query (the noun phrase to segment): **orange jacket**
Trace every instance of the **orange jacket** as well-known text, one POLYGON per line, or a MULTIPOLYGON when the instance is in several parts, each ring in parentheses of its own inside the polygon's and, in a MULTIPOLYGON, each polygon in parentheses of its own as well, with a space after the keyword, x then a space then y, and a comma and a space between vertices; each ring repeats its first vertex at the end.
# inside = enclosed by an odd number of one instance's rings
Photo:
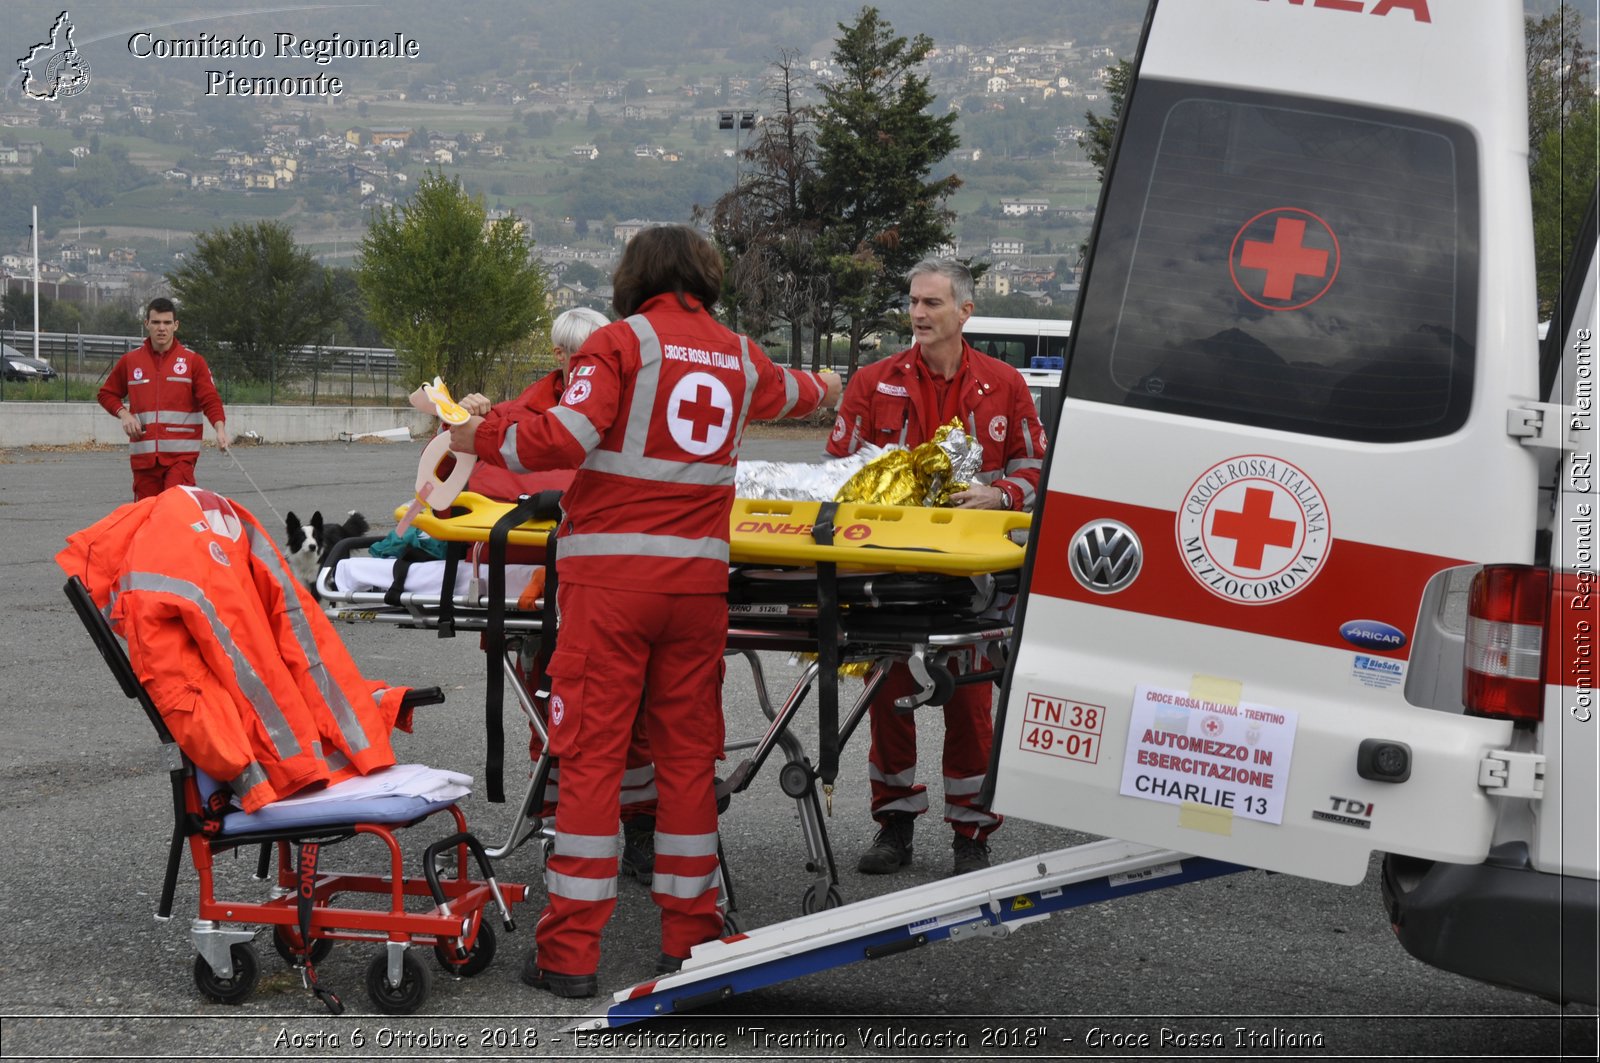
POLYGON ((329 622, 253 516, 224 497, 196 487, 180 487, 119 508, 89 528, 72 535, 55 560, 70 575, 80 576, 127 646, 130 661, 180 747, 196 765, 233 791, 247 812, 297 791, 366 773, 395 763, 389 736, 395 725, 409 731, 411 721, 399 717, 404 690, 364 679, 329 622))

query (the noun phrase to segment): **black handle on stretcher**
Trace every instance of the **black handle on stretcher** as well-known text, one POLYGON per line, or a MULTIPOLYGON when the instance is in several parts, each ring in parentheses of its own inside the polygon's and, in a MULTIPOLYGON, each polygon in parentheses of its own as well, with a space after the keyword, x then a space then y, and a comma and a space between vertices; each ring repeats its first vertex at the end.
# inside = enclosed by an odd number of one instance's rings
MULTIPOLYGON (((837 775, 841 743, 838 725, 839 603, 836 563, 820 561, 817 566, 818 609, 817 626, 819 682, 818 704, 819 759, 818 774, 825 785, 831 785, 837 775)), ((814 541, 823 546, 833 545, 836 502, 826 502, 820 506, 811 531, 814 541)))
POLYGON ((407 709, 427 705, 441 704, 446 700, 445 696, 438 686, 419 688, 412 688, 402 697, 402 708, 407 709))

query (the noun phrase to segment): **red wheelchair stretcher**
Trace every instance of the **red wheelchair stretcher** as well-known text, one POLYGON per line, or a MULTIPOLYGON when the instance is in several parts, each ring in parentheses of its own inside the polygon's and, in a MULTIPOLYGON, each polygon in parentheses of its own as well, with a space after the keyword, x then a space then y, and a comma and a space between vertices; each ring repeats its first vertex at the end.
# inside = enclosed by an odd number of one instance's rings
MULTIPOLYGON (((139 702, 162 742, 171 781, 173 825, 157 920, 170 919, 185 841, 199 879, 198 909, 191 927, 194 981, 205 999, 235 1005, 251 997, 262 972, 253 926, 271 927, 273 947, 335 1015, 345 1010, 338 996, 317 981, 316 964, 327 957, 336 942, 376 942, 384 946, 367 967, 365 981, 371 1005, 384 1014, 410 1014, 422 1007, 431 992, 431 968, 417 959, 412 946, 431 947, 439 966, 449 975, 468 978, 488 968, 496 952, 496 932, 487 910, 492 902, 505 931, 515 930, 510 908, 526 899, 526 885, 497 882, 490 860, 456 802, 469 779, 417 765, 397 766, 331 786, 306 799, 279 800, 251 813, 228 809, 228 793, 181 752, 107 620, 77 576, 68 580, 64 591, 126 696, 139 702), (251 846, 259 846, 255 879, 273 881, 262 900, 234 900, 217 898, 216 857, 251 846), (385 871, 373 873, 318 870, 326 848, 360 837, 376 839, 386 853, 385 871), (420 874, 406 876, 398 832, 441 813, 448 815, 448 833, 424 847, 416 863, 420 874)), ((445 700, 437 688, 409 691, 406 705, 436 704, 445 700)))

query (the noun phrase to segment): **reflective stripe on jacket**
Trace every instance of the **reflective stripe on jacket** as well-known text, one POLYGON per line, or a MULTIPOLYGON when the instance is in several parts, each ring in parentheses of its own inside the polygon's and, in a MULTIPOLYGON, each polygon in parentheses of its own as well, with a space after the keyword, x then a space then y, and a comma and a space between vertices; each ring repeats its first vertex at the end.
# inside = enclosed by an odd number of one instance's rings
POLYGON ((125 401, 143 428, 142 437, 129 445, 133 468, 146 468, 197 456, 201 448, 205 424, 224 422, 224 408, 207 364, 202 357, 175 340, 165 353, 157 355, 148 340, 140 347, 126 353, 116 364, 98 393, 98 402, 113 415, 125 401))
POLYGON ((564 497, 558 564, 562 581, 620 589, 637 589, 642 578, 664 593, 724 593, 727 587, 728 534, 738 450, 747 420, 802 416, 819 406, 826 387, 816 375, 775 366, 758 346, 721 325, 691 298, 687 309, 670 293, 647 300, 639 314, 596 331, 570 361, 561 403, 546 413, 516 411, 501 422, 481 424, 474 444, 479 458, 520 471, 577 466, 578 471, 564 497), (648 576, 629 562, 646 560, 648 576))

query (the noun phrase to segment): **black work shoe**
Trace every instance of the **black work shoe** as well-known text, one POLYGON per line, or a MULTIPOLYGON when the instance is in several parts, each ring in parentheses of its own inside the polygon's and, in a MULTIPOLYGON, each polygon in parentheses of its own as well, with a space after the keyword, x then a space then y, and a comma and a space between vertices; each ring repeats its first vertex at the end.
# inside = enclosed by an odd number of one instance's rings
POLYGON ((583 975, 564 974, 548 971, 537 966, 537 952, 530 951, 521 971, 521 981, 525 984, 563 998, 581 998, 594 997, 597 993, 597 976, 593 974, 583 975))
POLYGON ((652 884, 655 852, 654 840, 655 818, 650 816, 642 816, 623 821, 624 846, 620 862, 621 873, 634 878, 643 886, 648 887, 652 884))
POLYGON ((684 962, 683 958, 675 957, 663 951, 658 954, 655 966, 656 974, 661 975, 667 975, 676 973, 680 971, 684 962))
POLYGON ((857 870, 866 874, 890 874, 911 863, 914 817, 908 813, 890 813, 883 821, 871 847, 861 856, 857 870))
POLYGON ((985 869, 990 867, 989 849, 986 843, 956 833, 953 839, 953 866, 952 875, 960 875, 973 871, 985 869))

